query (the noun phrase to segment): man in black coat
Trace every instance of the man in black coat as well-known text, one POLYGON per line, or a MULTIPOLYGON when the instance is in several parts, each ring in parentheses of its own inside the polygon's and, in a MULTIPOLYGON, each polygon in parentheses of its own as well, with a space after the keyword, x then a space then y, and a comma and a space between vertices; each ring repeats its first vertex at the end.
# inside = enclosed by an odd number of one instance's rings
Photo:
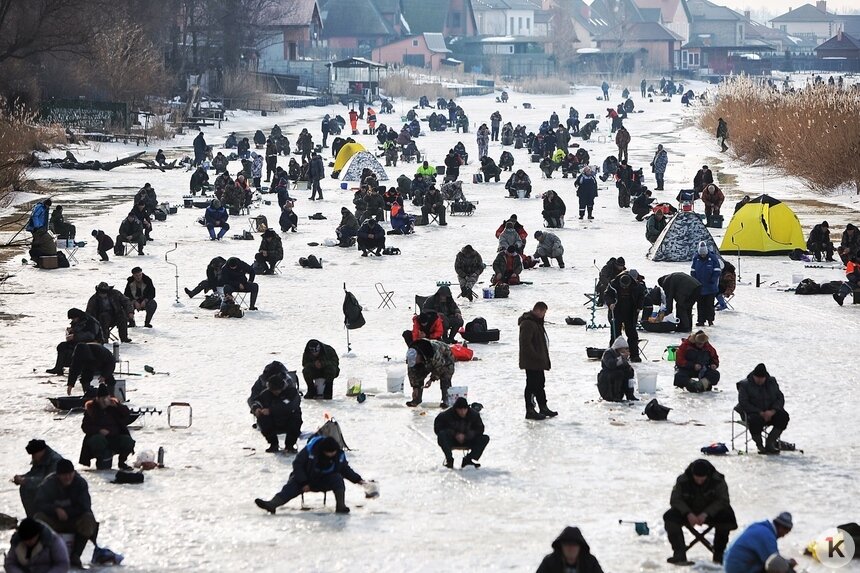
POLYGON ((199 283, 195 288, 190 290, 187 288, 184 289, 187 295, 192 298, 197 294, 202 291, 206 292, 211 291, 215 291, 219 285, 218 278, 221 270, 227 261, 222 257, 218 256, 211 259, 206 269, 206 274, 207 278, 199 283))
POLYGON ((116 360, 112 352, 99 343, 94 342, 76 345, 72 358, 67 381, 67 395, 70 395, 79 377, 85 395, 91 394, 91 383, 96 373, 99 373, 99 381, 107 384, 112 392, 115 382, 114 375, 116 360))
MULTIPOLYGON (((151 320, 157 308, 157 303, 155 300, 156 290, 150 277, 144 274, 141 267, 135 267, 131 270, 132 274, 127 280, 127 284, 125 288, 124 295, 130 300, 135 311, 145 311, 145 327, 152 328, 151 320)), ((132 317, 129 321, 129 326, 134 327, 136 322, 132 317)))
POLYGON ((563 531, 552 543, 553 552, 545 556, 536 573, 567 573, 571 571, 578 573, 604 573, 598 561, 590 552, 590 548, 578 527, 566 527, 563 531))
POLYGON ((135 442, 131 436, 128 427, 132 420, 129 409, 112 396, 107 386, 101 384, 97 391, 96 397, 86 402, 81 428, 85 436, 82 447, 79 462, 84 465, 89 466, 92 459, 96 460, 96 469, 111 469, 113 456, 118 455, 118 467, 123 470, 132 469, 126 463, 127 457, 134 452, 135 442))
POLYGON ((423 194, 422 216, 419 223, 415 224, 428 225, 430 221, 430 213, 436 213, 439 226, 447 226, 444 196, 435 186, 431 185, 429 189, 423 194))
POLYGON ((137 243, 138 255, 144 255, 143 250, 146 244, 146 239, 144 226, 134 212, 130 212, 120 225, 118 234, 115 243, 117 249, 122 249, 123 243, 137 243))
POLYGON ((670 496, 670 508, 663 516, 668 539, 673 549, 673 556, 667 560, 670 564, 681 565, 692 565, 687 560, 686 552, 687 548, 683 530, 685 524, 692 528, 703 525, 714 526, 715 532, 713 544, 713 562, 721 564, 728 541, 730 532, 738 527, 730 501, 728 488, 724 477, 708 460, 698 459, 691 463, 677 479, 670 496))
POLYGON ((318 200, 323 200, 323 195, 320 182, 325 176, 324 165, 322 158, 318 153, 314 152, 312 155, 309 166, 308 174, 312 185, 312 194, 310 200, 316 200, 316 195, 319 194, 318 200))
POLYGON ((254 500, 257 506, 274 514, 277 508, 305 492, 313 491, 320 492, 333 491, 336 501, 336 513, 350 513, 345 503, 345 488, 344 479, 356 484, 364 485, 366 481, 350 467, 345 454, 337 441, 331 437, 316 436, 310 440, 305 448, 301 450, 293 462, 293 470, 281 491, 268 501, 258 498, 254 500))
POLYGON ((826 257, 826 262, 834 262, 834 245, 830 238, 830 233, 828 221, 824 221, 814 226, 809 235, 807 242, 807 248, 813 255, 816 261, 822 261, 822 252, 826 257))
POLYGON ((453 469, 453 448, 464 448, 470 450, 463 459, 461 465, 462 469, 471 464, 477 468, 481 466, 477 462, 480 458, 490 439, 484 432, 484 426, 480 414, 470 407, 466 399, 462 396, 457 398, 452 408, 448 409, 437 416, 434 423, 434 431, 437 436, 437 441, 445 456, 445 467, 453 469))
POLYGON ((202 131, 200 131, 193 141, 193 148, 195 157, 194 159, 193 166, 197 166, 201 165, 205 158, 208 146, 207 145, 202 131))
POLYGON ((646 291, 642 276, 633 268, 622 272, 615 276, 609 283, 604 295, 604 301, 608 307, 610 324, 610 345, 621 335, 622 327, 627 337, 630 350, 630 362, 641 362, 638 345, 637 325, 639 314, 643 307, 646 291))
POLYGON ((368 251, 372 251, 377 256, 381 256, 384 248, 386 235, 384 230, 379 224, 375 218, 371 216, 364 220, 357 232, 357 243, 358 249, 362 251, 362 257, 368 257, 368 251))
POLYGON ((333 393, 333 381, 340 375, 339 358, 336 351, 331 346, 324 344, 317 340, 311 338, 306 345, 302 358, 302 373, 308 389, 304 396, 309 399, 319 397, 321 393, 324 399, 332 399, 333 393), (324 380, 324 387, 320 393, 315 382, 318 378, 324 380))
POLYGON ((750 434, 758 449, 759 453, 768 454, 779 454, 779 438, 787 426, 790 418, 784 407, 785 403, 784 397, 775 378, 769 374, 764 364, 760 363, 755 368, 746 378, 737 384, 738 392, 738 404, 735 408, 747 424, 750 434), (772 426, 766 442, 762 443, 762 431, 765 426, 772 426))
POLYGON ((70 365, 74 349, 78 344, 90 342, 103 342, 104 338, 99 320, 79 309, 73 308, 68 310, 67 315, 71 322, 66 331, 66 340, 57 345, 57 358, 55 366, 45 371, 50 374, 63 375, 65 366, 70 365))
POLYGON ((105 282, 100 282, 96 287, 96 293, 91 296, 87 304, 86 313, 98 319, 100 323, 104 342, 108 340, 110 330, 115 326, 122 342, 131 342, 127 332, 128 321, 133 319, 133 308, 130 300, 117 290, 105 282))
POLYGON ((251 406, 251 412, 256 418, 258 428, 269 444, 268 453, 275 453, 279 452, 278 434, 285 433, 285 450, 289 453, 296 453, 296 442, 300 436, 302 423, 301 398, 297 390, 292 384, 288 385, 286 379, 282 376, 276 374, 269 377, 266 383, 266 389, 254 397, 251 406))
POLYGON ((434 295, 427 298, 422 307, 421 311, 435 311, 442 317, 444 332, 443 339, 449 343, 453 343, 456 335, 464 323, 459 307, 453 298, 449 286, 441 286, 434 295))
POLYGON ((56 472, 46 478, 38 488, 35 503, 35 519, 44 523, 58 533, 74 533, 74 539, 70 553, 70 562, 73 567, 81 568, 81 555, 89 540, 96 542, 98 524, 93 515, 87 481, 75 471, 72 461, 61 459, 57 464, 56 472))
POLYGON ((658 278, 658 284, 664 291, 666 302, 666 313, 673 313, 673 305, 677 305, 675 314, 679 321, 677 329, 680 332, 692 332, 692 320, 693 306, 698 300, 703 285, 688 273, 676 272, 658 278))
POLYGON ((249 306, 249 310, 253 311, 257 310, 256 303, 259 290, 259 285, 254 282, 255 276, 255 272, 251 266, 236 257, 230 257, 220 271, 218 279, 219 285, 224 285, 224 294, 231 294, 235 292, 250 292, 251 296, 249 306))
POLYGON ((26 473, 13 476, 12 482, 19 486, 19 492, 26 515, 31 518, 35 512, 35 498, 39 486, 46 477, 56 471, 56 465, 63 457, 46 444, 44 440, 38 439, 32 439, 27 444, 26 451, 31 457, 31 467, 26 473))

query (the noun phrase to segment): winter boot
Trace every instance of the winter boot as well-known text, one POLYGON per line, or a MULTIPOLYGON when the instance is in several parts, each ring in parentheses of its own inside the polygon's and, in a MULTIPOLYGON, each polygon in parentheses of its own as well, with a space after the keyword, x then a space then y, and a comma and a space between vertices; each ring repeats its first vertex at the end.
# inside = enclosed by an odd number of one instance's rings
POLYGON ((758 453, 763 454, 767 451, 762 441, 761 435, 757 435, 759 436, 753 436, 752 439, 756 446, 758 451, 758 453))
POLYGON ((558 261, 559 268, 565 268, 565 264, 563 259, 564 258, 560 256, 558 257, 557 258, 557 263, 558 261))
POLYGON ((541 262, 541 267, 550 267, 551 265, 548 259, 549 258, 545 256, 541 256, 540 258, 541 262))
POLYGON ((187 288, 184 289, 186 294, 191 298, 192 298, 198 294, 203 290, 201 286, 199 285, 192 289, 190 290, 187 288))
POLYGON ((449 469, 453 469, 453 466, 454 462, 453 458, 446 458, 446 459, 443 465, 447 468, 449 469))
POLYGON ((267 453, 277 453, 279 450, 279 444, 276 436, 274 436, 268 439, 269 446, 266 450, 267 453))
POLYGON ((265 510, 274 515, 278 506, 284 505, 286 501, 283 497, 278 494, 274 496, 270 501, 266 501, 260 498, 255 499, 255 504, 260 508, 265 510))
POLYGON ((336 504, 335 513, 344 514, 350 513, 350 508, 346 506, 345 501, 345 489, 335 490, 334 493, 336 504))
POLYGON ((781 433, 777 431, 773 431, 769 434, 765 444, 765 453, 769 455, 777 455, 781 453, 778 446, 780 434, 781 433))
POLYGON ((550 410, 545 402, 542 404, 540 404, 539 413, 543 415, 548 418, 557 416, 558 412, 550 410))
POLYGON ((532 405, 531 407, 527 408, 525 418, 529 420, 545 420, 547 416, 542 413, 536 411, 532 405))
POLYGON ((476 461, 472 459, 470 455, 466 455, 463 459, 461 463, 461 468, 464 468, 470 465, 474 466, 477 469, 481 467, 481 464, 477 463, 476 461))
POLYGON ((87 538, 76 534, 73 541, 70 553, 70 562, 73 568, 82 568, 81 556, 86 547, 88 540, 87 538))
POLYGON ((423 388, 419 387, 420 388, 413 388, 412 393, 412 399, 405 404, 410 407, 415 407, 422 403, 423 388))
POLYGON ((125 471, 129 471, 133 468, 127 464, 128 454, 118 456, 118 468, 125 471))
POLYGON ((712 558, 714 563, 721 564, 723 563, 723 558, 726 546, 728 545, 729 531, 721 528, 716 530, 713 543, 713 553, 712 558))

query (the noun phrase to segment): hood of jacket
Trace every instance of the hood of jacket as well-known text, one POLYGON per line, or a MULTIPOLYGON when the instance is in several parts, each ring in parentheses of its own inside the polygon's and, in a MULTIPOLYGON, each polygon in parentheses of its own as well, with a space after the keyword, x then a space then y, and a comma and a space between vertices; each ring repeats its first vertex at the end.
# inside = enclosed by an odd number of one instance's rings
POLYGON ((577 544, 581 547, 580 555, 590 553, 590 549, 588 544, 583 537, 579 528, 567 526, 553 542, 552 545, 553 550, 560 552, 562 544, 577 544))
POLYGON ((453 300, 451 291, 448 286, 441 286, 437 291, 434 296, 438 300, 443 296, 447 297, 448 300, 453 300))
POLYGON ((525 321, 533 321, 542 328, 544 324, 544 320, 533 313, 533 311, 527 311, 520 316, 518 320, 518 325, 520 325, 525 321))

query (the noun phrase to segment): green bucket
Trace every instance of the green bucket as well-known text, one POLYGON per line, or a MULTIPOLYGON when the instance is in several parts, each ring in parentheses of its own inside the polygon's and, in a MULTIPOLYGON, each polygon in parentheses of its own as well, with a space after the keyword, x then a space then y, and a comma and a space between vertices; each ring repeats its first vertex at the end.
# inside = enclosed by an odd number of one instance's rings
POLYGON ((665 359, 670 362, 675 362, 676 358, 676 354, 679 347, 678 345, 670 345, 666 347, 665 354, 665 359))

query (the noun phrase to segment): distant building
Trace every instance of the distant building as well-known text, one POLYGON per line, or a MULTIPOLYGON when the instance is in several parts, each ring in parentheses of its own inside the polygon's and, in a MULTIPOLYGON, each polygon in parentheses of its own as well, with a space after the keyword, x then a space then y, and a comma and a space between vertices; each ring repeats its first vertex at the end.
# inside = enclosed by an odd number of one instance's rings
POLYGON ((539 0, 473 0, 472 4, 475 16, 479 36, 515 36, 530 37, 537 36, 536 29, 536 13, 542 12, 542 6, 539 0))
POLYGON ((860 40, 846 33, 840 31, 834 36, 816 48, 815 51, 817 57, 824 59, 830 58, 860 61, 860 40))
POLYGON ((461 63, 451 58, 451 50, 447 48, 444 37, 441 33, 435 33, 425 32, 425 33, 405 38, 377 48, 373 49, 373 60, 386 64, 395 64, 413 66, 438 71, 444 66, 457 67, 461 63))
POLYGON ((846 21, 845 17, 828 12, 826 0, 817 0, 814 5, 805 4, 797 8, 792 9, 770 21, 771 27, 781 30, 791 36, 799 38, 804 41, 801 45, 806 49, 802 50, 810 54, 814 48, 835 35, 840 31, 844 31, 846 21))

